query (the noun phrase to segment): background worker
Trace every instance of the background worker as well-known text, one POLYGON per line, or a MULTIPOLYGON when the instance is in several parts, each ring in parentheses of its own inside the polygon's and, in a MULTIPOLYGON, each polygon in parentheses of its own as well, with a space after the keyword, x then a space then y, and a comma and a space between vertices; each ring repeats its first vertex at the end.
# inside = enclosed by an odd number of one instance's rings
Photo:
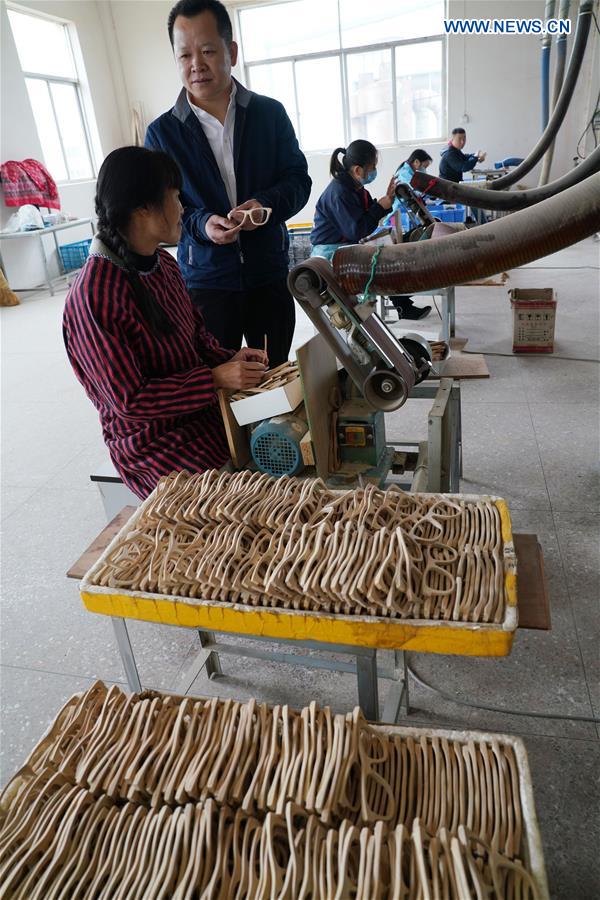
MULTIPOLYGON (((339 147, 333 151, 330 161, 331 181, 317 202, 310 239, 313 246, 311 256, 320 256, 331 260, 338 247, 357 243, 373 231, 382 217, 391 210, 395 196, 395 177, 390 180, 385 194, 376 201, 365 188, 377 178, 378 151, 373 144, 365 140, 355 140, 345 148, 339 147)), ((428 306, 423 310, 413 306, 410 297, 391 297, 401 318, 421 318, 432 309, 428 306)))
MULTIPOLYGON (((396 182, 402 182, 410 185, 413 176, 416 171, 425 172, 432 161, 431 156, 425 151, 421 149, 416 149, 410 155, 399 167, 395 174, 396 182)), ((390 298, 400 318, 417 320, 426 317, 431 311, 431 305, 420 308, 415 306, 410 295, 395 295, 390 298)), ((395 195, 392 208, 391 215, 404 208, 402 200, 395 195)), ((417 195, 421 196, 421 192, 411 188, 417 195)))
POLYGON ((396 181, 406 183, 410 185, 414 173, 418 171, 425 172, 432 161, 432 157, 425 151, 421 149, 416 149, 410 155, 398 168, 395 174, 396 181))
POLYGON ((262 345, 266 333, 272 366, 287 361, 295 325, 294 301, 287 287, 289 239, 285 222, 307 204, 311 185, 306 160, 299 148, 293 127, 281 102, 248 91, 230 75, 238 53, 228 12, 219 0, 181 0, 170 10, 168 31, 183 88, 173 108, 154 121, 147 130, 145 146, 164 150, 176 161, 182 173, 183 232, 178 248, 178 260, 193 302, 201 309, 206 325, 224 347, 239 348, 244 337, 249 346, 262 345))
POLYGON ((256 386, 264 377, 267 361, 264 351, 244 348, 237 352, 222 347, 205 327, 199 310, 192 304, 176 261, 158 244, 178 242, 181 232, 180 174, 175 163, 166 154, 137 147, 125 147, 111 152, 100 168, 96 190, 97 235, 91 245, 90 254, 66 298, 63 319, 63 335, 71 367, 99 414, 103 435, 113 464, 129 488, 140 498, 148 496, 161 476, 184 469, 194 472, 220 467, 229 460, 229 451, 216 392, 217 388, 238 390, 256 386))
POLYGON ((475 154, 466 154, 462 151, 466 143, 466 134, 465 129, 459 127, 453 129, 451 139, 446 150, 441 153, 441 159, 439 167, 439 175, 446 180, 459 183, 463 180, 463 174, 474 169, 478 162, 483 162, 487 154, 480 150, 475 154))

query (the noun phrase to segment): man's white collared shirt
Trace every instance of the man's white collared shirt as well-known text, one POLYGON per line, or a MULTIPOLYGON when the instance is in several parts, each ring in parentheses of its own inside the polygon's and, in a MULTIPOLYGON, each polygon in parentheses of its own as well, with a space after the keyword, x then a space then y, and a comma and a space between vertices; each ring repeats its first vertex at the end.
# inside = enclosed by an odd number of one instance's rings
POLYGON ((237 86, 233 80, 229 104, 223 125, 216 117, 194 105, 188 97, 188 103, 199 121, 207 138, 226 188, 227 193, 232 209, 237 205, 237 191, 233 150, 235 115, 237 86))

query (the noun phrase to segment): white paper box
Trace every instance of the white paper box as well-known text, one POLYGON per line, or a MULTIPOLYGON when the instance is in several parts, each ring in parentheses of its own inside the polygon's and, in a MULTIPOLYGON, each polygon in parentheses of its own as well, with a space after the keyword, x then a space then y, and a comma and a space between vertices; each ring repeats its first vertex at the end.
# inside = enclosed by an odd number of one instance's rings
POLYGON ((247 398, 231 402, 231 409, 240 427, 260 420, 294 411, 303 400, 300 376, 281 387, 275 388, 247 398))

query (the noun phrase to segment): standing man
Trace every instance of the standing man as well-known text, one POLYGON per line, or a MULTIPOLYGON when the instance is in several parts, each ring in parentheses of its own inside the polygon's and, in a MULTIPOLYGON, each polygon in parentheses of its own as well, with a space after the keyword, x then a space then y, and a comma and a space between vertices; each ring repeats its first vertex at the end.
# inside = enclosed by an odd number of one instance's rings
POLYGON ((182 236, 178 246, 178 261, 193 302, 201 309, 207 328, 222 346, 239 350, 244 337, 249 346, 262 347, 266 335, 270 365, 275 366, 287 360, 295 326, 294 301, 287 287, 289 239, 285 222, 307 204, 311 186, 306 162, 285 109, 278 101, 249 91, 230 75, 239 50, 232 38, 232 24, 226 9, 218 0, 179 0, 169 14, 168 31, 183 88, 173 108, 151 123, 146 133, 146 147, 164 150, 177 162, 183 177, 181 200, 184 207, 182 236))
POLYGON ((487 156, 485 152, 479 151, 475 154, 464 154, 463 149, 466 142, 466 134, 465 129, 459 127, 452 130, 452 135, 446 150, 442 152, 439 170, 440 177, 459 184, 463 179, 463 173, 472 170, 478 162, 483 162, 487 156))

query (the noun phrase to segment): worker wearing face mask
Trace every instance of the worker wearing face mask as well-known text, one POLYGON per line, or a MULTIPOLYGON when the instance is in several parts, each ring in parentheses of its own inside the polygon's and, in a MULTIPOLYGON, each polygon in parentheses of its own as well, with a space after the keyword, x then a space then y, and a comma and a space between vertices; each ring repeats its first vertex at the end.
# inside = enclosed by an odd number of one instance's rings
MULTIPOLYGON (((365 140, 355 140, 345 148, 337 148, 333 153, 330 160, 331 181, 317 202, 313 226, 310 237, 313 247, 311 255, 331 259, 339 246, 355 244, 373 232, 379 221, 392 209, 396 180, 394 176, 390 181, 385 194, 376 201, 365 188, 377 178, 378 151, 373 144, 365 140)), ((428 306, 423 310, 414 307, 409 297, 391 297, 400 318, 421 318, 432 309, 428 306)))
POLYGON ((379 221, 391 209, 394 198, 395 179, 391 178, 385 195, 378 200, 374 200, 365 186, 373 182, 377 176, 378 151, 373 144, 364 140, 355 140, 348 147, 335 149, 330 160, 331 181, 317 202, 313 227, 310 237, 313 248, 312 255, 325 257, 330 260, 338 246, 355 244, 367 236, 376 228, 379 221))

